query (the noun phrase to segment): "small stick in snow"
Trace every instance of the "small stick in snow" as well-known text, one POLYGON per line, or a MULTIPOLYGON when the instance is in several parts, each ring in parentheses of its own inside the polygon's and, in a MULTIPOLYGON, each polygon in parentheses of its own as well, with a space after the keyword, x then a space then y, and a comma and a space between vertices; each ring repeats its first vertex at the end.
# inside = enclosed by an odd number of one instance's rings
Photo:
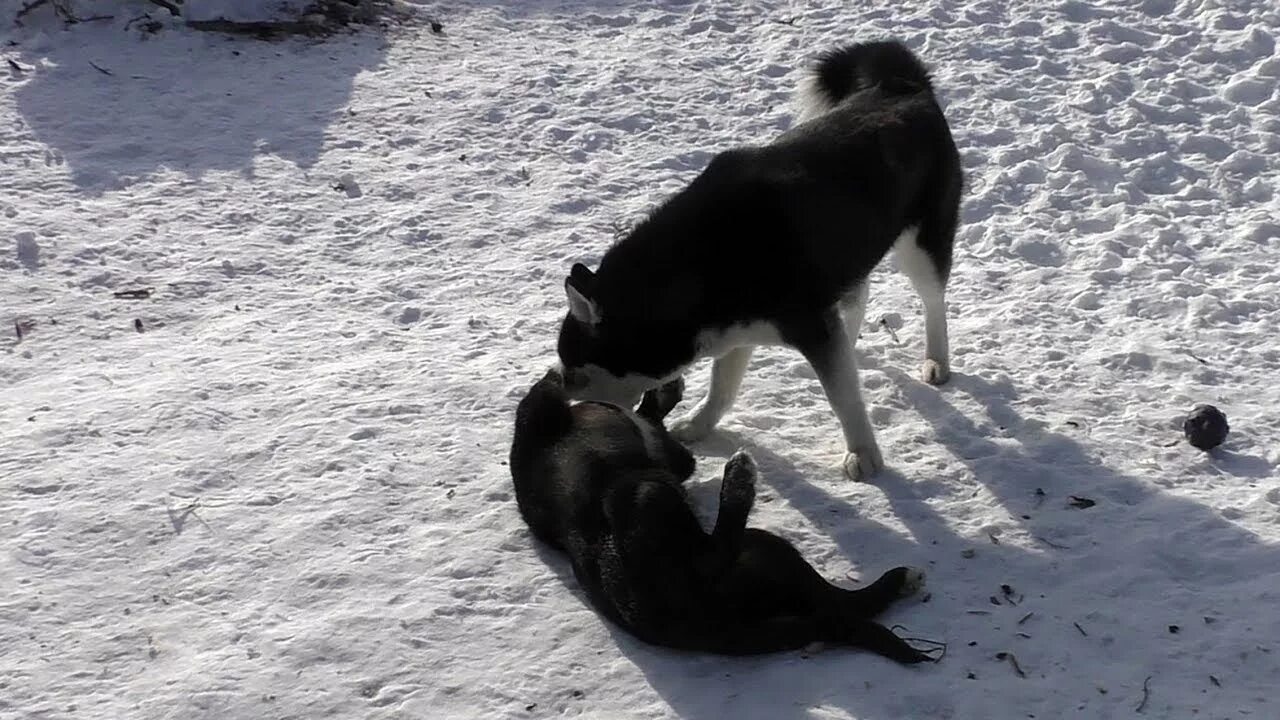
POLYGON ((8 64, 13 71, 19 73, 24 72, 28 69, 22 66, 12 59, 6 58, 8 64))
POLYGON ((776 19, 772 20, 773 23, 785 25, 794 27, 799 17, 795 16, 787 19, 776 19))
POLYGON ((1053 542, 1044 538, 1040 536, 1032 536, 1037 540, 1051 547, 1058 549, 1070 549, 1070 547, 1053 542))
POLYGON ((1141 701, 1135 709, 1135 712, 1139 713, 1143 713, 1149 698, 1149 683, 1153 676, 1147 676, 1143 684, 1143 692, 1141 701))
POLYGON ((1025 678, 1026 674, 1020 666, 1014 654, 1010 652, 1000 652, 995 655, 998 660, 1007 660, 1020 678, 1025 678))
POLYGON ((1088 637, 1087 633, 1081 626, 1078 622, 1073 622, 1073 624, 1083 637, 1088 637))
POLYGON ((1017 623, 1017 625, 1022 625, 1034 615, 1034 612, 1029 612, 1021 618, 1017 623))
POLYGON ((893 327, 891 327, 887 318, 881 317, 878 324, 888 332, 895 344, 901 344, 901 343, 893 327))
POLYGON ((1036 488, 1035 492, 1036 502, 1034 509, 1038 509, 1043 503, 1046 497, 1046 495, 1042 488, 1036 488))
POLYGON ((24 16, 35 9, 49 3, 49 0, 34 0, 34 1, 26 5, 19 10, 14 17, 15 21, 19 20, 24 16))
POLYGON ((170 11, 171 15, 178 16, 181 14, 178 7, 168 0, 149 0, 154 4, 164 8, 170 11))
POLYGON ((27 319, 25 320, 19 319, 14 321, 15 330, 18 340, 21 341, 26 335, 31 333, 37 326, 37 322, 35 320, 27 319))
POLYGON ((89 63, 92 67, 105 75, 111 76, 115 73, 102 67, 90 60, 89 63))
POLYGON ((148 288, 130 289, 126 290, 116 291, 113 294, 114 297, 120 299, 145 299, 150 297, 154 289, 149 287, 148 288))

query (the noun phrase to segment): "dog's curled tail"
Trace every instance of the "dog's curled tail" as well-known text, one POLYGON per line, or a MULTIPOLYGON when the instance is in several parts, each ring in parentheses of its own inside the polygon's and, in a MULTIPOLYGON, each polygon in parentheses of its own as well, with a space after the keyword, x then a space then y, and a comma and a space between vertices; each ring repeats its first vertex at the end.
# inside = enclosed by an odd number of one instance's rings
POLYGON ((798 93, 798 124, 828 112, 857 91, 877 86, 884 92, 891 95, 907 95, 919 92, 932 92, 932 84, 926 67, 912 51, 899 41, 888 40, 848 45, 827 51, 819 57, 817 63, 801 83, 798 93))

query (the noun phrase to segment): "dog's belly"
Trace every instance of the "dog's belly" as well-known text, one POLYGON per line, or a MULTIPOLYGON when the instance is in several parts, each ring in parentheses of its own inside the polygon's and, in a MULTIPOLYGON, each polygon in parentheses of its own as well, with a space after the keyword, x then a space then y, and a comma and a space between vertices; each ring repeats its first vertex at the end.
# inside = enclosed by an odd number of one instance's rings
POLYGON ((698 358, 718 358, 739 347, 767 345, 784 345, 781 334, 773 323, 764 321, 734 324, 721 329, 709 329, 701 331, 697 338, 698 358))

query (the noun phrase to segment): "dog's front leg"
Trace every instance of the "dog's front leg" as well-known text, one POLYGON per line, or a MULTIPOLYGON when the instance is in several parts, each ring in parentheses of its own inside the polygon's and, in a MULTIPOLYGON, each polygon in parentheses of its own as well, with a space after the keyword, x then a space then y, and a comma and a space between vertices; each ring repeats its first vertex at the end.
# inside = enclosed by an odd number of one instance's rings
POLYGON ((861 394, 853 343, 835 309, 814 320, 790 324, 784 338, 801 352, 814 369, 830 404, 841 423, 847 450, 843 463, 844 472, 852 480, 867 480, 883 468, 884 464, 861 394))
POLYGON ((754 349, 751 345, 733 349, 713 361, 711 381, 707 395, 696 405, 690 415, 672 424, 671 431, 676 437, 685 442, 696 442, 710 434, 735 402, 754 349))

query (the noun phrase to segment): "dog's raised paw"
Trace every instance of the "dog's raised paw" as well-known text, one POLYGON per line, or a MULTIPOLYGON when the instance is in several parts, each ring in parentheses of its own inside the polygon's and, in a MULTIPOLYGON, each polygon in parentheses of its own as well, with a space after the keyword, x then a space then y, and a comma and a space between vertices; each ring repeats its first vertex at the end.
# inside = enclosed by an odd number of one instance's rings
POLYGON ((843 469, 847 478, 856 481, 870 481, 874 475, 884 468, 884 461, 877 445, 846 453, 843 463, 843 469))
POLYGON ((900 597, 907 597, 915 594, 925 587, 926 575, 924 569, 908 567, 905 571, 899 593, 900 597))
POLYGON ((921 372, 921 377, 924 382, 933 385, 940 385, 946 383, 950 378, 951 373, 947 364, 933 359, 929 359, 924 362, 921 372))
POLYGON ((714 425, 702 419, 695 414, 675 421, 669 427, 670 434, 683 443, 691 443, 703 440, 713 431, 714 425))
POLYGON ((725 474, 728 476, 754 480, 758 475, 758 467, 756 463, 749 453, 745 450, 739 448, 727 462, 725 468, 725 474))

